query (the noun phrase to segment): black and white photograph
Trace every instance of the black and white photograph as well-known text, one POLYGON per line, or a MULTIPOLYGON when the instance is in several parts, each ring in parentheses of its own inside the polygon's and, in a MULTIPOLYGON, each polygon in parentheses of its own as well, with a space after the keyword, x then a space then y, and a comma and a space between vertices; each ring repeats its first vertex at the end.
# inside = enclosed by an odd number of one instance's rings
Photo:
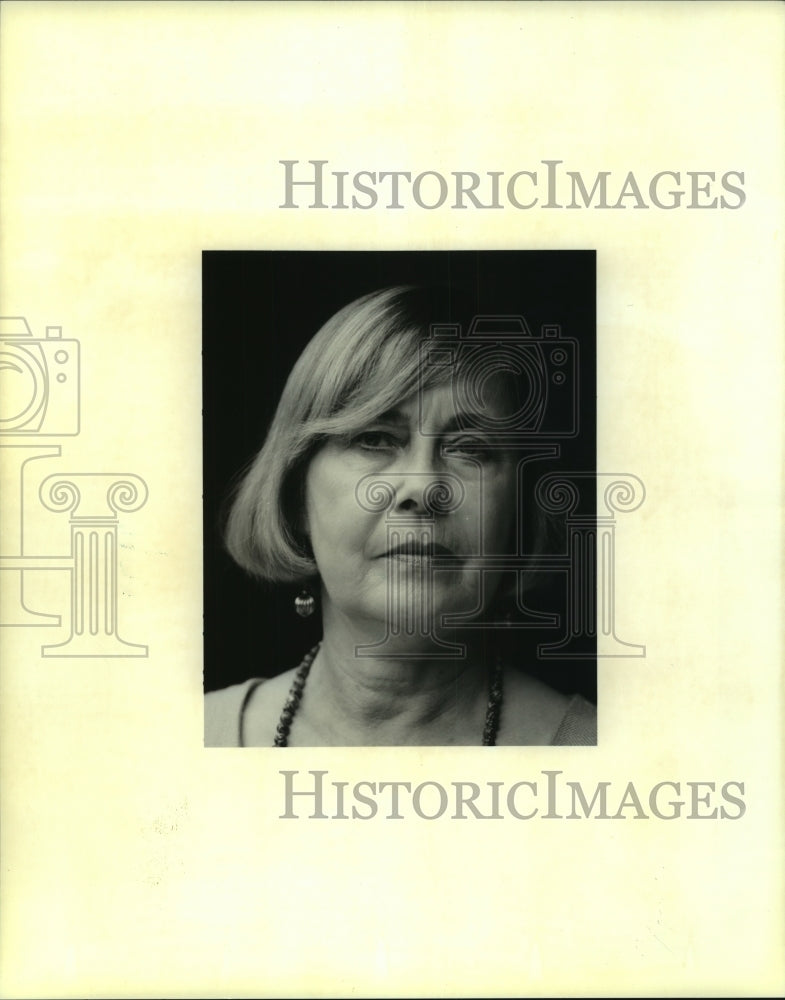
POLYGON ((732 997, 785 995, 782 619, 785 206, 785 6, 766 0, 622 2, 265 0, 1 0, 0 22, 0 995, 16 1000, 114 998, 732 997))
POLYGON ((206 744, 220 746, 596 744, 595 523, 595 260, 593 252, 485 252, 206 253, 204 257, 205 683, 211 690, 206 702, 206 744))

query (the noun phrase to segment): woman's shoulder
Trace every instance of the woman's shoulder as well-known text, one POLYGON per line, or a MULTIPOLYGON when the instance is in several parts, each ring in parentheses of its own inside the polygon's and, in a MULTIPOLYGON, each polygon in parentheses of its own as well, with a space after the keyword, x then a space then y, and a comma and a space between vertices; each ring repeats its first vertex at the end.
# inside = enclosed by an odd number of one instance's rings
POLYGON ((551 745, 572 745, 597 746, 597 710, 595 705, 580 694, 575 694, 569 700, 568 706, 553 740, 551 745))
POLYGON ((243 745, 242 723, 247 704, 255 691, 265 680, 258 678, 252 678, 244 682, 210 692, 205 695, 204 717, 204 746, 209 747, 237 747, 243 745))
POLYGON ((205 747, 271 746, 281 709, 295 671, 291 670, 272 678, 252 678, 244 682, 205 694, 205 747))
POLYGON ((596 706, 580 695, 567 695, 518 669, 508 669, 505 676, 504 705, 498 743, 507 745, 597 745, 596 706))

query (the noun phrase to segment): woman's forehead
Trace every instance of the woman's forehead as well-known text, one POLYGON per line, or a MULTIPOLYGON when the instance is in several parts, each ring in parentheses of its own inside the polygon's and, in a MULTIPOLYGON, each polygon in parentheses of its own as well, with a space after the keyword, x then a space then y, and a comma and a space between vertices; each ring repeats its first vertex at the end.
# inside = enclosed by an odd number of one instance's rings
POLYGON ((473 423, 483 424, 483 416, 499 418, 508 407, 504 391, 487 391, 480 394, 467 391, 471 388, 462 377, 452 381, 421 389, 380 415, 379 419, 394 424, 435 428, 457 425, 464 427, 473 423))
POLYGON ((396 405, 380 415, 379 419, 394 424, 408 425, 418 422, 422 419, 426 419, 430 422, 448 420, 455 416, 456 408, 452 387, 449 383, 419 390, 406 398, 396 405))

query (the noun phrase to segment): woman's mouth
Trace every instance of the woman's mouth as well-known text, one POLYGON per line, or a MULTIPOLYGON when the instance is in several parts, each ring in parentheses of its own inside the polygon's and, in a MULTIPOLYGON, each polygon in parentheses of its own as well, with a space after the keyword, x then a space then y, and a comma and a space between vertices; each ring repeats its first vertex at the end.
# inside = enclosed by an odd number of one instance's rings
POLYGON ((453 555, 452 550, 439 543, 419 541, 413 539, 394 545, 383 554, 383 558, 392 558, 409 561, 420 561, 436 557, 453 555))

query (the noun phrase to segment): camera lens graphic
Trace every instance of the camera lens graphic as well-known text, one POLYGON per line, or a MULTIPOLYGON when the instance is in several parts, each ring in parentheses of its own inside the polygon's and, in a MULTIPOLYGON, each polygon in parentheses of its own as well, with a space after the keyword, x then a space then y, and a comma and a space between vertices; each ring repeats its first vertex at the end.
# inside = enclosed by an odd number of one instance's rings
POLYGON ((513 431, 536 428, 542 420, 547 400, 547 372, 542 352, 536 344, 522 346, 497 344, 491 350, 484 344, 461 352, 460 360, 461 376, 454 381, 455 400, 459 410, 471 413, 473 424, 482 430, 513 431), (503 386, 510 377, 515 387, 511 406, 498 407, 499 399, 509 403, 509 394, 503 386))
POLYGON ((24 428, 34 421, 46 402, 46 373, 39 359, 33 354, 22 347, 6 343, 0 346, 0 430, 8 432, 24 428))

